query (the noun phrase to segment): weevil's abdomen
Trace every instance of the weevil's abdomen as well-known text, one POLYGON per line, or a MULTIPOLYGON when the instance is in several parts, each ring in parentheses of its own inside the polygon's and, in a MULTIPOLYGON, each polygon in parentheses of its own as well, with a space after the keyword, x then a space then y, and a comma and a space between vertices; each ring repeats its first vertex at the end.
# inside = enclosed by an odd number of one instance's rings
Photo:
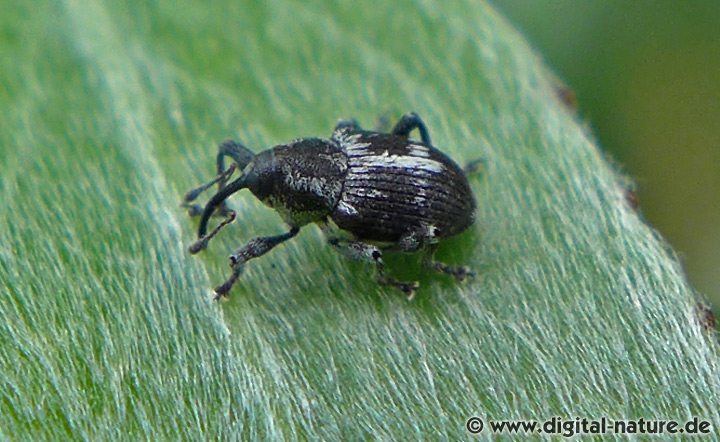
POLYGON ((347 171, 341 196, 331 218, 340 228, 353 233, 358 239, 394 242, 414 230, 424 231, 431 227, 439 239, 460 233, 473 223, 475 202, 467 180, 461 168, 447 156, 435 148, 394 135, 370 132, 350 132, 346 129, 337 131, 333 137, 347 155, 347 171))

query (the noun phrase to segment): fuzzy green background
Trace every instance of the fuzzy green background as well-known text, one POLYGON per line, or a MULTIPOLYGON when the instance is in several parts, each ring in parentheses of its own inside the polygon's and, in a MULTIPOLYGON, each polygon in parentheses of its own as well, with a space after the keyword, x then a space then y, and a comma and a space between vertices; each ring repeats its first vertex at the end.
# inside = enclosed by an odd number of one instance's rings
POLYGON ((596 134, 602 146, 635 181, 642 212, 677 251, 693 285, 720 307, 720 80, 720 2, 713 0, 697 0, 689 2, 643 0, 630 2, 619 0, 586 1, 562 0, 543 2, 495 0, 495 4, 519 27, 557 72, 577 93, 581 113, 596 134))

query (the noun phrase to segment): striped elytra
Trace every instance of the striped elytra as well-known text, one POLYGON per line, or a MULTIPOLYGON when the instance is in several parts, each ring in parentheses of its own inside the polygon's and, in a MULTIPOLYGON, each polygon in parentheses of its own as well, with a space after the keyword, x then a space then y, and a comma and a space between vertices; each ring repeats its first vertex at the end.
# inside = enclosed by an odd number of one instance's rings
POLYGON ((332 136, 347 156, 347 169, 340 198, 332 214, 333 221, 342 229, 352 232, 358 239, 393 242, 414 231, 433 229, 433 236, 439 238, 448 237, 462 232, 473 222, 475 203, 470 187, 463 171, 452 159, 433 147, 395 135, 372 132, 340 130, 332 136))

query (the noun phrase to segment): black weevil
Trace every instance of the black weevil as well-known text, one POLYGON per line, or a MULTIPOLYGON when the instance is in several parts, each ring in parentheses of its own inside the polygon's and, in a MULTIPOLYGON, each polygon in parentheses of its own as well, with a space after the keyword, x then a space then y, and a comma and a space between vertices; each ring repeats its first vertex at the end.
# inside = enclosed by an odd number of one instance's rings
POLYGON ((226 296, 239 277, 247 261, 265 254, 275 246, 297 235, 302 225, 317 223, 326 235, 328 243, 351 258, 375 262, 379 284, 397 287, 411 299, 418 286, 418 282, 403 282, 385 275, 382 257, 384 251, 414 252, 425 250, 424 262, 429 268, 452 275, 460 281, 470 274, 465 266, 451 266, 435 261, 433 255, 439 240, 461 233, 474 222, 475 201, 464 171, 452 160, 433 146, 425 124, 414 112, 403 116, 390 133, 362 130, 354 120, 340 120, 329 139, 315 138, 298 139, 255 154, 237 142, 229 140, 220 144, 217 159, 218 176, 212 181, 187 193, 183 205, 189 208, 191 215, 202 214, 198 232, 199 239, 189 247, 190 253, 194 254, 206 248, 208 242, 222 227, 235 220, 235 213, 226 206, 226 199, 237 191, 247 188, 260 200, 277 211, 290 228, 287 233, 253 239, 230 256, 233 273, 223 284, 215 288, 216 299, 226 296), (203 209, 191 203, 201 192, 217 183, 219 189, 203 209), (207 229, 209 218, 215 214, 225 215, 226 219, 208 234, 207 229), (350 236, 346 237, 331 233, 329 221, 350 236), (415 129, 419 130, 421 142, 410 140, 408 135, 415 129), (227 156, 234 161, 226 170, 223 159, 227 156), (237 169, 241 176, 228 184, 229 179, 237 169))

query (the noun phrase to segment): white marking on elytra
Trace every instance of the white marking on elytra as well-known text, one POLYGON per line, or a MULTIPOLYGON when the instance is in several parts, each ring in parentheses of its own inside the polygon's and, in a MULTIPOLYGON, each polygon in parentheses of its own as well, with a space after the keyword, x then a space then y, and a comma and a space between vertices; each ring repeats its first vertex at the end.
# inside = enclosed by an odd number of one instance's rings
POLYGON ((417 196, 413 197, 413 203, 420 206, 425 205, 427 205, 427 200, 425 196, 417 196))
POLYGON ((405 155, 369 155, 352 157, 348 160, 351 167, 357 167, 364 170, 371 167, 383 167, 387 168, 398 167, 413 170, 421 170, 438 174, 444 171, 445 167, 442 163, 428 158, 424 158, 405 155))
POLYGON ((385 199, 389 198, 388 194, 380 190, 376 189, 371 189, 366 192, 366 196, 370 198, 381 198, 385 199))
POLYGON ((430 158, 430 152, 427 146, 419 145, 415 144, 411 144, 407 146, 407 147, 409 151, 409 155, 412 156, 427 158, 430 158))
POLYGON ((351 191, 346 189, 346 193, 350 193, 359 196, 371 198, 388 199, 389 195, 381 190, 376 189, 353 188, 351 191))
POLYGON ((426 190, 426 186, 428 186, 428 181, 419 177, 416 177, 415 180, 417 183, 414 191, 418 194, 413 198, 414 203, 418 205, 428 205, 429 203, 428 196, 426 190))
POLYGON ((427 239, 431 240, 435 239, 438 235, 439 231, 436 226, 432 224, 429 224, 425 226, 425 230, 424 234, 427 239))
POLYGON ((348 156, 363 155, 369 153, 368 148, 371 143, 363 143, 359 141, 362 134, 358 133, 350 136, 348 128, 341 128, 333 133, 332 138, 334 140, 339 144, 342 150, 346 152, 348 156))
POLYGON ((362 134, 357 134, 349 135, 346 128, 334 132, 333 137, 347 154, 349 158, 349 165, 362 168, 364 170, 369 167, 400 167, 408 169, 418 169, 429 172, 436 173, 440 173, 446 168, 443 164, 430 158, 429 149, 425 146, 414 144, 408 145, 408 154, 404 155, 393 154, 391 155, 387 149, 378 155, 373 155, 369 148, 372 143, 363 143, 359 141, 362 134))
POLYGON ((341 200, 337 206, 337 210, 346 215, 355 215, 358 213, 357 209, 343 200, 341 200))
MULTIPOLYGON (((442 163, 430 158, 430 147, 418 144, 408 144, 407 149, 407 154, 392 154, 386 149, 378 154, 370 149, 371 143, 360 141, 362 134, 350 134, 348 128, 343 128, 334 132, 332 137, 348 155, 348 165, 354 172, 347 177, 351 180, 354 173, 365 178, 372 167, 389 168, 399 168, 422 171, 433 174, 439 174, 445 171, 446 166, 442 163)), ((429 185, 428 181, 420 176, 408 177, 408 184, 417 183, 417 195, 411 200, 418 205, 427 206, 429 202, 425 188, 429 185)), ((341 200, 337 210, 347 214, 356 214, 357 210, 341 200)), ((378 191, 360 191, 369 197, 378 198, 387 198, 388 194, 378 191)), ((354 193, 358 192, 357 188, 354 193)))

